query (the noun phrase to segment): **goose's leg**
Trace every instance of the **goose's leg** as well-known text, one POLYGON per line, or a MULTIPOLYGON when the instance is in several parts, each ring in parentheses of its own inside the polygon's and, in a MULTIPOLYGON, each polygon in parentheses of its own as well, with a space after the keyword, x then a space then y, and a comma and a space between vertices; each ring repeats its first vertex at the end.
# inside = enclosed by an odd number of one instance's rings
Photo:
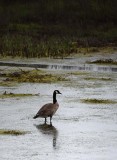
POLYGON ((50 125, 52 125, 52 116, 50 116, 50 125))
POLYGON ((47 121, 45 117, 45 125, 47 121))

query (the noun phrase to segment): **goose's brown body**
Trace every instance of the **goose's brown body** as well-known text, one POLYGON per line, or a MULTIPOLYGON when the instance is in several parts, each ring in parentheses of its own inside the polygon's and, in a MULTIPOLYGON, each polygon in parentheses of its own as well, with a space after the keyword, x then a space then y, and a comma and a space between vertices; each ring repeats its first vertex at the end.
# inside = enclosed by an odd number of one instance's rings
POLYGON ((42 117, 43 118, 52 117, 54 115, 57 110, 59 106, 60 105, 56 102, 55 104, 51 103, 46 104, 43 106, 42 107, 37 113, 35 118, 42 117))

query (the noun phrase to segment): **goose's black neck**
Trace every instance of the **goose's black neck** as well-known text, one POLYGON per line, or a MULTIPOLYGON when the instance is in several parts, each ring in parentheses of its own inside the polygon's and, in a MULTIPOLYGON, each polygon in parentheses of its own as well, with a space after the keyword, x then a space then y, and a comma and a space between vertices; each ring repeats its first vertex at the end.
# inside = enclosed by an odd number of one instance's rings
POLYGON ((54 90, 53 95, 53 103, 54 105, 57 101, 56 96, 56 92, 54 90))

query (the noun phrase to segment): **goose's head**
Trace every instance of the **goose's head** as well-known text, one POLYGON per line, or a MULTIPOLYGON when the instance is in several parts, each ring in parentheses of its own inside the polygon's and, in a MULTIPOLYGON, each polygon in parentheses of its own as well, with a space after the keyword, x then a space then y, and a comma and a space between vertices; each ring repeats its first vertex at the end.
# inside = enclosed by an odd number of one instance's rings
POLYGON ((55 90, 54 93, 59 94, 61 94, 59 90, 55 90))

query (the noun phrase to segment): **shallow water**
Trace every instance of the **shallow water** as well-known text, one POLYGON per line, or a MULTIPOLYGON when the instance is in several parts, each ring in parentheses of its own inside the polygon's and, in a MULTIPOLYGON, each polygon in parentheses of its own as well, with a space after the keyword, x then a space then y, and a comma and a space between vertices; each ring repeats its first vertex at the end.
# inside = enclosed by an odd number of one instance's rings
POLYGON ((61 62, 64 64, 51 64, 53 63, 48 64, 34 63, 28 64, 30 63, 24 62, 26 63, 8 62, 0 62, 0 66, 4 66, 19 67, 24 67, 39 68, 43 69, 58 70, 66 70, 71 71, 69 70, 82 71, 106 71, 117 72, 117 67, 115 66, 103 66, 93 65, 87 64, 81 65, 83 64, 77 65, 69 65, 65 64, 64 66, 65 61, 61 62))
MULTIPOLYGON (((92 65, 93 69, 89 71, 86 70, 87 74, 79 75, 75 75, 71 74, 71 70, 59 70, 59 74, 63 73, 71 79, 71 81, 69 81, 51 84, 43 84, 21 83, 16 86, 10 87, 0 87, 0 93, 3 93, 6 89, 8 92, 19 93, 30 93, 35 94, 40 93, 40 95, 32 97, 0 99, 0 129, 15 129, 20 130, 29 131, 29 133, 25 135, 18 136, 0 135, 0 159, 3 160, 38 160, 36 159, 45 160, 45 159, 52 160, 54 159, 59 160, 103 160, 117 160, 117 104, 90 104, 82 103, 81 99, 93 98, 100 99, 104 99, 117 100, 116 96, 117 94, 117 74, 111 70, 106 71, 102 70, 95 70, 92 65), (34 120, 33 117, 41 106, 45 103, 52 102, 52 94, 54 89, 59 89, 62 93, 62 95, 58 95, 57 98, 60 106, 57 112, 53 118, 52 126, 49 125, 49 118, 46 126, 44 123, 44 119, 38 119, 34 120), (111 80, 107 81, 97 79, 102 77, 111 78, 111 80), (93 77, 98 78, 95 80, 91 79, 87 80, 85 78, 88 77, 93 77)), ((49 67, 49 71, 54 72, 49 67)))

